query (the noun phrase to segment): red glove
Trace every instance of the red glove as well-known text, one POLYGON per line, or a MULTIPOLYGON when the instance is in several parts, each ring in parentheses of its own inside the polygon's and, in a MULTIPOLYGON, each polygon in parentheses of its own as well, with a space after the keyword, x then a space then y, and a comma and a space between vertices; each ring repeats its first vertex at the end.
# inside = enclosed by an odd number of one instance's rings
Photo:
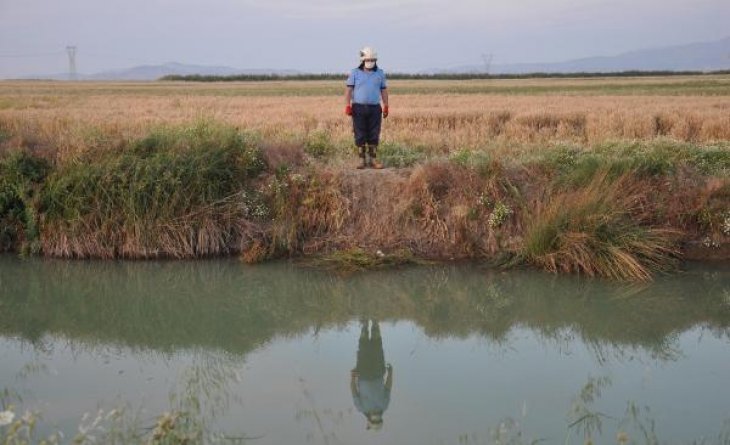
POLYGON ((382 114, 383 118, 387 118, 389 113, 389 109, 388 105, 386 105, 383 107, 382 114))
POLYGON ((352 107, 349 103, 345 108, 345 114, 348 116, 352 116, 352 107))

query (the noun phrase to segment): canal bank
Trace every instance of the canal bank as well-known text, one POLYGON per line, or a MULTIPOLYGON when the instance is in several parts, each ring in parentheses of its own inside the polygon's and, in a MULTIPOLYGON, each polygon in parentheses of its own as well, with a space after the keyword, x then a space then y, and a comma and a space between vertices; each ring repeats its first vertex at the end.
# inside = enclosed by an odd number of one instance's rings
POLYGON ((570 272, 632 280, 647 280, 656 272, 671 270, 681 256, 728 261, 730 233, 730 150, 724 145, 696 145, 668 140, 608 143, 592 146, 561 144, 458 151, 444 155, 424 154, 423 148, 389 144, 381 147, 381 159, 391 167, 383 171, 355 171, 343 149, 320 137, 300 144, 273 143, 231 127, 203 121, 191 127, 164 127, 117 147, 99 146, 62 159, 37 150, 7 150, 0 158, 0 246, 5 250, 63 258, 193 258, 239 255, 249 263, 284 257, 347 257, 354 252, 370 258, 451 260, 469 259, 504 265, 530 264, 554 272, 570 272))

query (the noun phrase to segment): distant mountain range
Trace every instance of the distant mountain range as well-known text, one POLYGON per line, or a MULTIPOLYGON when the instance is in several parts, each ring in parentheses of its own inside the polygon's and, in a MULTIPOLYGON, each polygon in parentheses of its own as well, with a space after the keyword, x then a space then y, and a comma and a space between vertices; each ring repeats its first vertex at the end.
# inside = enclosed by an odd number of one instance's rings
POLYGON ((223 75, 248 74, 269 74, 282 72, 278 70, 268 69, 260 69, 250 70, 238 69, 225 66, 213 66, 193 65, 172 62, 161 65, 144 65, 122 70, 108 71, 88 76, 90 80, 154 80, 167 75, 187 75, 200 74, 223 75))
MULTIPOLYGON (((717 41, 697 43, 633 51, 613 56, 592 57, 577 59, 554 63, 539 63, 493 64, 490 68, 491 74, 558 73, 598 72, 647 71, 713 71, 730 69, 730 36, 717 41)), ((434 72, 459 73, 475 73, 484 72, 487 67, 483 65, 458 66, 447 70, 434 70, 434 72)))
MULTIPOLYGON (((171 62, 160 65, 143 65, 125 69, 106 71, 94 74, 77 74, 77 80, 87 80, 148 81, 155 80, 168 75, 192 75, 196 74, 225 76, 242 74, 263 75, 273 74, 284 75, 291 75, 300 74, 300 71, 290 70, 260 69, 240 69, 224 66, 213 66, 186 64, 171 62)), ((56 74, 29 76, 23 78, 32 79, 69 80, 69 73, 60 73, 56 74)))
MULTIPOLYGON (((616 72, 636 70, 643 71, 710 71, 730 69, 730 36, 721 40, 633 51, 613 56, 590 57, 554 63, 493 64, 488 72, 495 74, 551 73, 603 72, 616 72)), ((128 80, 145 81, 154 80, 167 75, 211 75, 224 76, 242 74, 264 75, 268 74, 283 75, 295 75, 303 72, 289 69, 282 70, 272 69, 240 69, 224 66, 214 66, 194 65, 171 62, 160 65, 146 65, 88 75, 80 74, 76 77, 81 80, 128 80)), ((422 73, 483 73, 487 68, 483 65, 470 65, 444 69, 431 69, 422 73)), ((66 80, 70 76, 66 73, 47 75, 25 76, 29 79, 51 79, 66 80)))

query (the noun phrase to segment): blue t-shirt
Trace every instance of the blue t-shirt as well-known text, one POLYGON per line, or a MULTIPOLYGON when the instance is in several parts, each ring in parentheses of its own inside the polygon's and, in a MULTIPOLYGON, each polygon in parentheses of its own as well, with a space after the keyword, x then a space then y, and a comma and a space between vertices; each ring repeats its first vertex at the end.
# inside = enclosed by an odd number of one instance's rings
POLYGON ((377 412, 383 413, 388 407, 390 400, 390 395, 391 391, 385 386, 382 378, 372 380, 358 379, 358 393, 353 395, 353 400, 356 407, 361 413, 366 414, 377 412))
POLYGON ((351 71, 346 83, 347 87, 354 87, 353 96, 353 103, 376 105, 380 103, 381 95, 381 90, 386 89, 387 87, 385 74, 383 70, 379 68, 375 71, 367 71, 356 68, 351 71))

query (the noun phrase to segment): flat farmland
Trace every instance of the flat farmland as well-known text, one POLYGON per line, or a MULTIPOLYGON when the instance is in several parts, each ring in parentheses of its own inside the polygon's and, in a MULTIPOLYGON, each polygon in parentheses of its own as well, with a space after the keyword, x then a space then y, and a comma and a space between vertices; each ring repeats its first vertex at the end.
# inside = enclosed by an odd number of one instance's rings
POLYGON ((236 254, 249 263, 284 257, 317 257, 350 267, 432 260, 466 259, 530 265, 554 272, 570 272, 628 280, 649 280, 654 273, 673 270, 679 257, 727 260, 730 256, 730 75, 660 77, 496 80, 393 80, 389 86, 391 115, 384 121, 378 159, 388 168, 376 171, 357 170, 349 118, 344 113, 344 81, 170 82, 0 82, 0 249, 63 258, 194 258, 236 254))
MULTIPOLYGON (((428 149, 448 150, 475 149, 505 145, 566 142, 591 145, 608 141, 665 138, 701 144, 730 140, 730 75, 700 76, 493 80, 394 80, 390 82, 391 114, 383 128, 383 141, 428 149)), ((195 83, 183 82, 84 82, 0 81, 0 130, 17 145, 40 145, 66 152, 97 144, 100 137, 126 139, 140 137, 156 126, 186 124, 204 119, 217 121, 259 134, 266 140, 300 142, 317 133, 340 145, 348 144, 352 127, 343 112, 343 81, 288 81, 195 83)))

